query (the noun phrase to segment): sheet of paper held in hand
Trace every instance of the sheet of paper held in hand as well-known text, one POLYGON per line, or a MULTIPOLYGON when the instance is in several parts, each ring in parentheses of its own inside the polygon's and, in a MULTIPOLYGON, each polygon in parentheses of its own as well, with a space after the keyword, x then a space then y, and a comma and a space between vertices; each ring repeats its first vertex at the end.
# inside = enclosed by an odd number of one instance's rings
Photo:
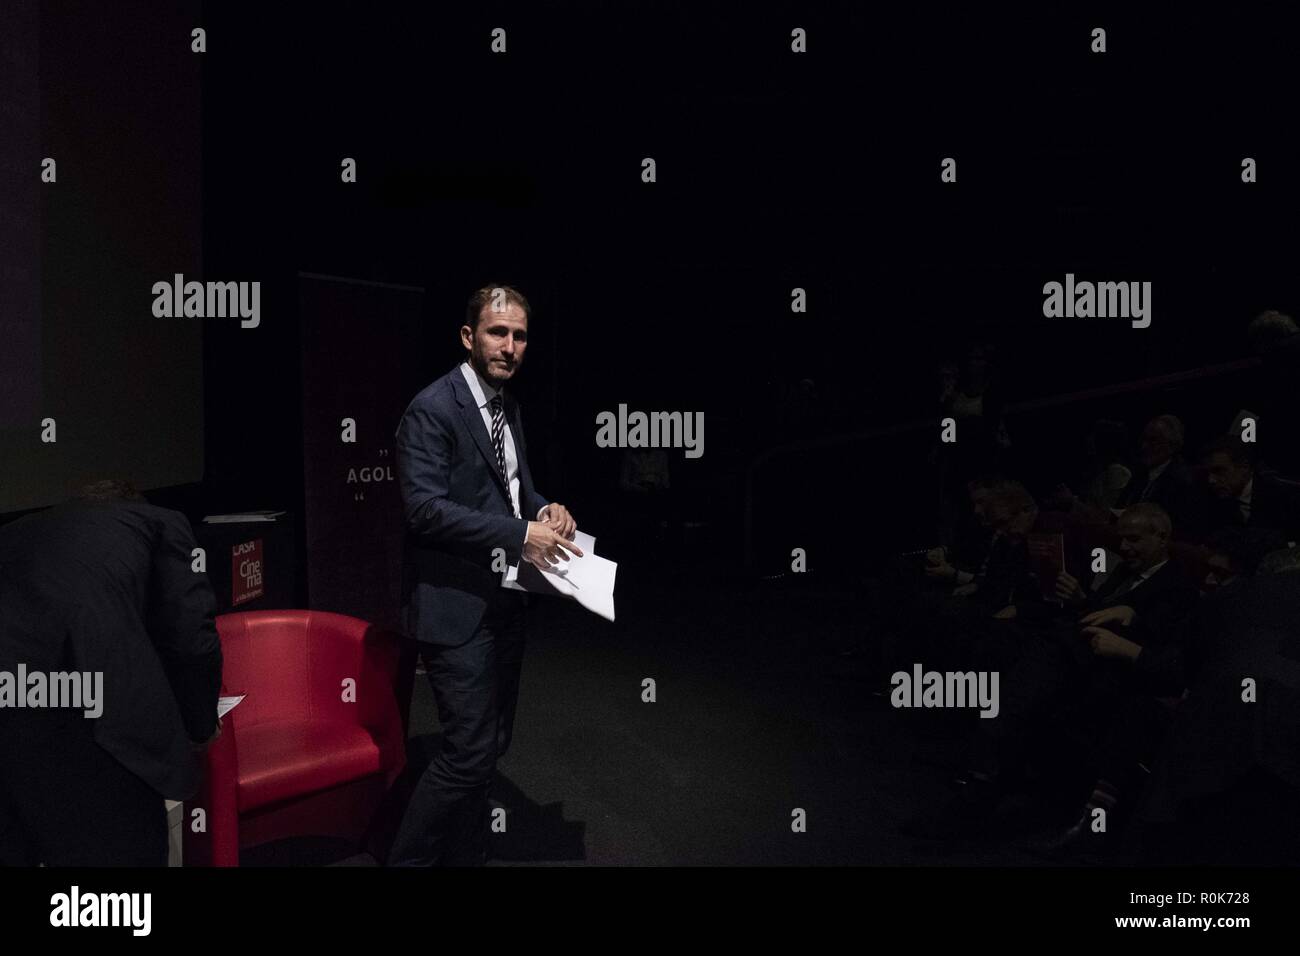
POLYGON ((573 543, 583 552, 582 558, 567 552, 569 560, 548 571, 541 570, 525 560, 503 572, 502 586, 534 593, 557 595, 575 600, 584 607, 611 622, 615 620, 614 593, 617 563, 595 555, 595 537, 576 530, 573 543))
POLYGON ((217 712, 218 720, 222 718, 228 713, 244 699, 246 695, 238 695, 240 696, 219 697, 218 702, 217 712))

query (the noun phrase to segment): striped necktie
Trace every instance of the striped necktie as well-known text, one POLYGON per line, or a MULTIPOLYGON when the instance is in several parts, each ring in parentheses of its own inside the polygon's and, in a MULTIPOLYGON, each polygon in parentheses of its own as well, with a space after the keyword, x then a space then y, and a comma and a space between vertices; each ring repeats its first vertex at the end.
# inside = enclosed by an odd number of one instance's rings
MULTIPOLYGON (((506 469, 504 446, 504 426, 503 403, 499 394, 490 399, 489 408, 491 412, 491 437, 499 469, 507 490, 507 495, 509 498, 509 476, 506 469)), ((513 500, 511 506, 513 511, 513 500)))

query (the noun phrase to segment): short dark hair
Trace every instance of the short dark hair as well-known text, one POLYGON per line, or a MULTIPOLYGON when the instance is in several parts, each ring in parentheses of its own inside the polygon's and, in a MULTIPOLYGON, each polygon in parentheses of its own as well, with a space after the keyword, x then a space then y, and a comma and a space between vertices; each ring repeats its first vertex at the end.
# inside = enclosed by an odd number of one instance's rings
POLYGON ((1206 461, 1215 454, 1221 453, 1228 457, 1234 464, 1254 466, 1256 457, 1254 444, 1250 442, 1245 442, 1231 435, 1224 435, 1213 439, 1201 447, 1200 461, 1206 461))
POLYGON ((131 481, 123 479, 104 479, 84 484, 73 497, 77 500, 127 500, 144 501, 145 499, 131 481))
POLYGON ((498 288, 503 294, 507 302, 516 304, 523 310, 526 321, 531 317, 531 307, 523 294, 513 287, 499 283, 485 286, 475 291, 470 297, 467 304, 465 322, 472 331, 476 331, 483 308, 494 301, 498 288))

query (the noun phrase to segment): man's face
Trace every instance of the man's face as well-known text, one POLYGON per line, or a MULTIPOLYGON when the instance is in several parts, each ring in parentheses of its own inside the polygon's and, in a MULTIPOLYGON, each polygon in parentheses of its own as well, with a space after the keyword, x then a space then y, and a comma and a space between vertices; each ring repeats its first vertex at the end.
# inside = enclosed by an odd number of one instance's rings
POLYGON ((1140 443, 1139 456, 1143 464, 1148 468, 1154 468, 1170 460, 1174 453, 1174 443, 1167 431, 1162 425, 1152 422, 1145 426, 1140 443))
POLYGON ((980 527, 987 528, 991 527, 987 506, 990 495, 990 488, 977 488, 970 491, 970 501, 974 517, 980 527))
POLYGON ((527 319, 522 308, 513 302, 507 302, 503 311, 493 311, 491 302, 484 306, 476 328, 472 330, 469 326, 462 326, 461 333, 462 343, 469 352, 469 361, 473 368, 498 390, 517 373, 523 362, 527 341, 527 319))
POLYGON ((1032 509, 1019 510, 1000 503, 996 503, 988 510, 988 514, 990 526, 994 531, 1008 538, 1019 538, 1028 534, 1032 529, 1036 519, 1036 515, 1032 509))
POLYGON ((1143 570, 1167 558, 1167 539, 1164 535, 1150 528, 1145 522, 1132 518, 1121 517, 1117 525, 1117 530, 1120 537, 1119 551, 1124 562, 1130 570, 1143 570))
POLYGON ((1220 498, 1235 498, 1241 495, 1251 475, 1251 469, 1248 463, 1237 463, 1232 461, 1227 454, 1215 451, 1206 462, 1208 483, 1213 494, 1220 498))

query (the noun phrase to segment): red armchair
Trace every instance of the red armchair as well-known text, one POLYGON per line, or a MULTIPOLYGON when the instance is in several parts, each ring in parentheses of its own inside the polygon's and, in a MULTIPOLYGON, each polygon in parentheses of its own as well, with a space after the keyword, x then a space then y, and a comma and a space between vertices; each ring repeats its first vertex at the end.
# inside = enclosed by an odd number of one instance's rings
POLYGON ((224 658, 222 696, 247 695, 223 720, 222 736, 206 751, 203 786, 197 798, 187 803, 184 827, 184 865, 238 866, 240 849, 287 837, 313 835, 342 837, 360 844, 386 795, 405 765, 405 739, 414 667, 399 636, 359 619, 329 612, 301 610, 267 610, 220 615, 216 620, 224 658), (206 832, 194 833, 194 808, 206 812, 206 832))

